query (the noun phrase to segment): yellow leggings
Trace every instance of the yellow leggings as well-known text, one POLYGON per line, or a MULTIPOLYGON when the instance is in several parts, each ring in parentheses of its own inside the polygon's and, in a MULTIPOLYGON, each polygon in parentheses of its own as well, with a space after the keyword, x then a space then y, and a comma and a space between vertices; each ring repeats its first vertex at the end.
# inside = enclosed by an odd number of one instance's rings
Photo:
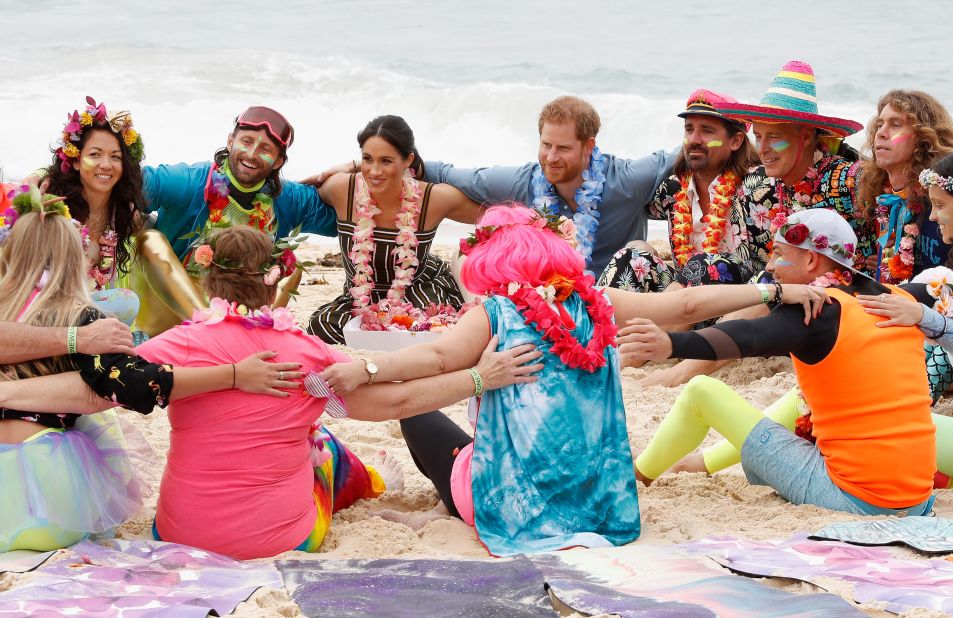
MULTIPOLYGON (((931 414, 936 430, 937 470, 946 475, 953 477, 953 417, 936 414, 931 414)), ((740 462, 740 448, 726 440, 702 451, 706 470, 711 473, 716 472, 740 462)), ((764 411, 765 415, 792 431, 799 412, 797 388, 795 387, 780 398, 764 411)))
POLYGON ((737 453, 752 430, 766 416, 725 384, 707 376, 695 376, 685 387, 676 399, 671 410, 661 424, 647 447, 637 458, 635 464, 639 472, 648 478, 655 479, 680 459, 697 448, 713 428, 725 437, 737 453))

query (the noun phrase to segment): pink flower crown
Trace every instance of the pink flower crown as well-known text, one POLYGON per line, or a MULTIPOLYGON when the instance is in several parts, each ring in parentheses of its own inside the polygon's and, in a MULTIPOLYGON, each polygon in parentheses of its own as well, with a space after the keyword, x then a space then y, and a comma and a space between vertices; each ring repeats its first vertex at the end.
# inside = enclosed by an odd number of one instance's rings
POLYGON ((19 217, 29 212, 38 212, 43 217, 52 214, 63 216, 73 221, 79 229, 80 224, 73 219, 64 198, 56 195, 50 194, 41 195, 36 187, 29 185, 22 185, 8 192, 7 196, 12 202, 12 206, 0 211, 0 245, 2 245, 6 240, 19 217))
POLYGON ((577 231, 573 220, 561 215, 534 209, 535 213, 529 222, 521 223, 510 223, 498 226, 479 226, 468 236, 460 240, 460 254, 465 256, 470 254, 474 247, 488 239, 498 229, 516 225, 528 225, 540 229, 548 229, 559 237, 568 242, 575 248, 577 231))
POLYGON ((97 104, 92 97, 86 96, 87 108, 81 113, 77 110, 67 115, 67 121, 63 130, 60 142, 61 146, 56 150, 56 154, 60 161, 61 172, 67 173, 78 158, 80 153, 78 145, 80 141, 84 130, 89 127, 98 128, 105 128, 118 135, 129 149, 132 159, 137 162, 141 162, 144 157, 144 146, 140 135, 134 128, 131 114, 127 111, 120 111, 109 115, 103 103, 97 104))

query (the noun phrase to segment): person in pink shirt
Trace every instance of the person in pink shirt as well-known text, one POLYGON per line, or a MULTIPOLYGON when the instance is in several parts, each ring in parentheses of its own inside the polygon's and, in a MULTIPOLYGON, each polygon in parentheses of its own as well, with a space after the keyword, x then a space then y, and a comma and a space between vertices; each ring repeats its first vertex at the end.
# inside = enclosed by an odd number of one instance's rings
MULTIPOLYGON (((231 391, 182 399, 169 406, 171 430, 168 460, 161 484, 154 529, 157 538, 207 549, 241 559, 267 557, 292 549, 315 551, 328 532, 332 513, 360 499, 377 497, 388 487, 399 490, 403 480, 391 457, 382 457, 375 467, 364 464, 318 421, 330 400, 312 396, 302 388, 286 400, 231 391)), ((327 365, 352 359, 299 329, 292 315, 285 309, 269 310, 283 266, 277 266, 274 243, 264 233, 247 226, 236 226, 214 235, 208 246, 205 287, 211 300, 210 309, 197 312, 193 319, 142 344, 136 350, 145 359, 189 367, 223 364, 247 356, 249 351, 278 350, 275 360, 301 362, 303 371, 321 372, 327 365)), ((360 387, 342 399, 331 401, 359 420, 399 419, 454 403, 475 393, 475 380, 469 369, 420 380, 360 387)), ((531 380, 532 367, 516 366, 539 355, 524 346, 503 353, 485 353, 477 368, 486 389, 531 380)))

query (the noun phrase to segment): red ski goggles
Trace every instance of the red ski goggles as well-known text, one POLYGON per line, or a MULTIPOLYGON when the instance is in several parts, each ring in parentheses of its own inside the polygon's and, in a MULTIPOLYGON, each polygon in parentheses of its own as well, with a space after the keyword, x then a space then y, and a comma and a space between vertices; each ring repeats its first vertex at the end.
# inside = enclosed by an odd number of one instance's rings
POLYGON ((260 129, 264 128, 269 134, 274 139, 285 148, 290 146, 294 138, 294 132, 293 128, 286 118, 276 111, 270 108, 262 106, 254 106, 245 110, 236 120, 236 126, 240 127, 260 129))

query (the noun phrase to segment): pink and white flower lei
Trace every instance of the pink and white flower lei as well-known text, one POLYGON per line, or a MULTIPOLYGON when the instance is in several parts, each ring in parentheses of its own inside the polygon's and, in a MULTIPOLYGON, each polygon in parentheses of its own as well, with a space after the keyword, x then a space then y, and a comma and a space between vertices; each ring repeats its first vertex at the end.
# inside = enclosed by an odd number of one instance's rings
MULTIPOLYGON (((355 229, 348 257, 355 266, 355 274, 352 279, 353 286, 348 290, 354 300, 352 314, 357 315, 371 304, 371 294, 374 288, 372 259, 376 248, 373 235, 375 228, 374 217, 381 213, 362 175, 357 175, 354 202, 355 210, 355 229)), ((387 294, 387 299, 395 302, 403 300, 406 288, 410 285, 419 263, 416 253, 418 242, 416 234, 418 224, 420 188, 418 183, 407 169, 403 177, 400 209, 395 218, 395 227, 398 231, 395 241, 397 245, 394 254, 395 261, 394 276, 387 294)))
POLYGON ((266 306, 256 310, 249 310, 246 306, 217 297, 210 300, 209 309, 199 309, 194 311, 191 321, 184 324, 198 323, 215 324, 225 321, 235 321, 247 328, 259 327, 264 328, 271 328, 278 331, 301 331, 294 316, 287 308, 281 307, 272 309, 266 306))

